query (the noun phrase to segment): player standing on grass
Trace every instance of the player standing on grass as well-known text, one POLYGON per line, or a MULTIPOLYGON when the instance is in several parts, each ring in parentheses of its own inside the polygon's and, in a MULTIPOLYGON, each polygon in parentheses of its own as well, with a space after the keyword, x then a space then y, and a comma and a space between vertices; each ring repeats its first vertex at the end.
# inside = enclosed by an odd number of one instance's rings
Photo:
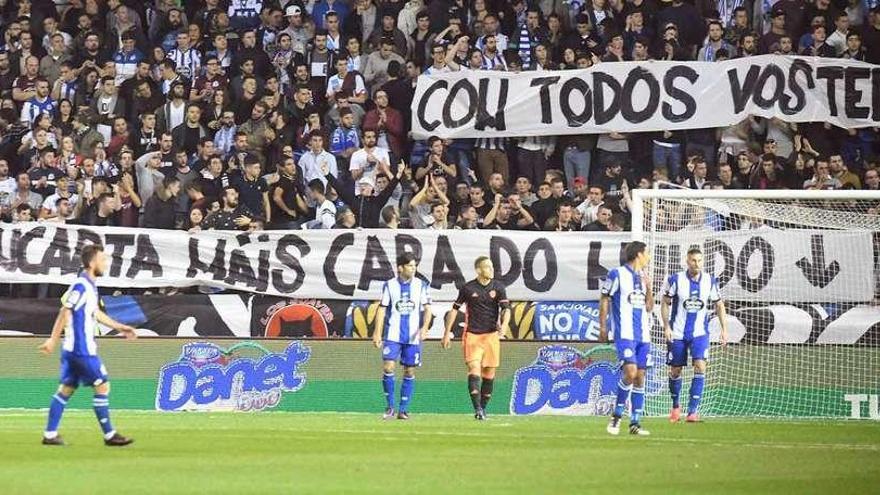
POLYGON ((682 382, 681 372, 687 361, 688 352, 691 356, 694 370, 690 391, 686 422, 700 421, 697 412, 703 392, 709 348, 709 307, 714 304, 721 328, 721 341, 724 346, 727 341, 727 327, 725 306, 719 295, 716 278, 703 271, 703 254, 699 248, 692 248, 686 253, 687 270, 670 275, 665 284, 661 309, 665 336, 668 346, 669 386, 673 404, 669 418, 671 422, 679 422, 681 415, 681 410, 679 400, 682 382), (670 305, 673 311, 670 316, 670 305))
POLYGON ((494 279, 494 267, 489 257, 481 256, 475 260, 476 279, 468 282, 462 287, 452 309, 447 315, 445 331, 441 344, 444 349, 449 349, 452 335, 452 331, 458 312, 462 305, 467 305, 463 343, 465 360, 468 371, 468 389, 477 420, 486 420, 485 409, 491 397, 496 370, 500 363, 500 335, 507 332, 511 316, 509 303, 504 285, 494 279))
POLYGON ((601 289, 600 312, 599 318, 600 328, 600 340, 606 342, 608 335, 606 324, 610 305, 612 330, 618 358, 622 365, 617 391, 617 398, 611 421, 607 427, 608 434, 619 435, 620 423, 628 398, 631 394, 631 408, 630 433, 634 435, 650 435, 640 424, 640 417, 643 412, 645 397, 645 379, 650 351, 651 313, 653 309, 653 293, 650 279, 645 270, 651 259, 644 243, 635 241, 628 244, 625 250, 626 264, 611 270, 601 289))
POLYGON ((100 245, 86 245, 82 251, 83 270, 62 298, 62 307, 54 324, 51 335, 39 348, 43 354, 52 354, 64 329, 64 340, 62 346, 60 374, 60 385, 50 404, 47 426, 41 442, 45 445, 65 445, 57 431, 67 402, 81 383, 94 388, 93 406, 107 446, 126 446, 134 441, 117 433, 111 425, 109 414, 109 398, 110 386, 106 369, 98 356, 95 338, 98 322, 123 333, 132 340, 136 337, 135 328, 116 322, 101 310, 96 281, 107 269, 108 260, 100 245))
POLYGON ((400 397, 397 418, 403 420, 409 419, 408 409, 414 390, 415 368, 421 365, 421 341, 427 337, 430 321, 430 300, 428 282, 416 275, 416 258, 408 252, 397 257, 398 277, 385 282, 382 292, 382 298, 376 315, 373 341, 375 346, 383 349, 383 377, 382 382, 387 405, 383 419, 391 419, 394 415, 395 364, 398 359, 404 367, 404 375, 400 389, 400 397))

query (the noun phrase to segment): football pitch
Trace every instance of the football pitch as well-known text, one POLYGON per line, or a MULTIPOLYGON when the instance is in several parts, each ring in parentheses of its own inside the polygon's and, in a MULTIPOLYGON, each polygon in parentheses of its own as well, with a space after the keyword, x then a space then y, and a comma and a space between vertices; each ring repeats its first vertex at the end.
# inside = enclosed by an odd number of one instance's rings
POLYGON ((464 415, 415 414, 410 421, 382 421, 377 415, 337 413, 203 413, 161 414, 149 412, 113 411, 114 427, 137 440, 130 448, 104 448, 94 416, 88 411, 67 411, 60 430, 68 446, 47 448, 39 443, 46 412, 0 411, 0 476, 5 494, 194 493, 391 494, 502 494, 649 493, 666 494, 749 493, 822 494, 875 493, 880 483, 880 424, 873 422, 806 422, 711 419, 699 424, 670 424, 661 418, 648 418, 643 423, 652 433, 651 437, 608 436, 603 418, 495 416, 482 423, 464 415))

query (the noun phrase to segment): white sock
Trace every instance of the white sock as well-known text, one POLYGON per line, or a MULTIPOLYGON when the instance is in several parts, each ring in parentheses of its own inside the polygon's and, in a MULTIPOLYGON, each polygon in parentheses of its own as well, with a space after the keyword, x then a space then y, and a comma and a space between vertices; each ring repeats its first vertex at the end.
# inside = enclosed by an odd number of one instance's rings
POLYGON ((116 431, 114 430, 104 434, 104 439, 107 440, 111 439, 116 433, 116 431))
POLYGON ((43 434, 44 438, 51 440, 56 438, 58 436, 58 432, 56 431, 48 432, 50 431, 45 431, 43 434))

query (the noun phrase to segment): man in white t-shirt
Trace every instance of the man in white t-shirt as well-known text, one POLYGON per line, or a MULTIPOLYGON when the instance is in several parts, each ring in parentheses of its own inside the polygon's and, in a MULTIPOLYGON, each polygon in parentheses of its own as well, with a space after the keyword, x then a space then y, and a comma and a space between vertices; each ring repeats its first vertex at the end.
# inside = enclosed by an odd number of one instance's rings
POLYGON ((335 225, 337 209, 334 203, 330 201, 326 198, 326 191, 324 183, 318 179, 314 179, 308 183, 310 197, 311 201, 316 205, 316 218, 302 225, 302 229, 331 229, 335 225))
MULTIPOLYGON (((363 131, 363 147, 352 154, 349 168, 353 181, 356 182, 363 177, 368 177, 375 183, 377 168, 382 165, 386 166, 390 166, 390 158, 388 150, 377 146, 377 132, 373 129, 367 129, 363 131)), ((356 187, 355 194, 359 194, 359 190, 356 187)))
MULTIPOLYGON (((67 176, 61 176, 56 179, 56 188, 54 193, 46 197, 43 203, 40 218, 45 219, 49 219, 58 216, 57 204, 59 199, 63 198, 67 199, 70 209, 69 213, 71 216, 76 207, 79 200, 79 196, 68 191, 69 180, 67 176)), ((70 215, 67 219, 71 219, 70 215)))
POLYGON ((6 203, 6 199, 14 194, 16 190, 16 179, 9 176, 9 166, 7 161, 0 159, 0 205, 5 204, 6 203))

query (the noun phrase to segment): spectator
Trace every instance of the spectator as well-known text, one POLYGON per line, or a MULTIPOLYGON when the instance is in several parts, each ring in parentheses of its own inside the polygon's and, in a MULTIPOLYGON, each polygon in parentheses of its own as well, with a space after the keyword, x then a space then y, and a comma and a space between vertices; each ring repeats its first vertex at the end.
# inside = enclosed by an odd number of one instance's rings
POLYGON ((379 224, 379 217, 381 210, 385 205, 393 192, 404 172, 405 167, 400 166, 396 175, 391 174, 390 170, 384 165, 380 165, 382 172, 393 177, 388 187, 378 195, 374 195, 375 185, 374 181, 368 177, 361 177, 357 182, 360 194, 356 195, 342 184, 331 174, 328 165, 323 164, 321 170, 328 182, 356 215, 356 226, 366 228, 376 228, 379 224))
POLYGON ((181 190, 181 182, 175 175, 164 179, 161 186, 155 190, 154 194, 147 202, 144 209, 143 223, 143 227, 169 230, 174 229, 181 224, 176 223, 178 196, 181 190))
POLYGON ((613 214, 611 208, 603 205, 598 208, 598 212, 594 221, 587 224, 584 228, 585 231, 607 232, 612 230, 612 223, 611 223, 613 214))
POLYGON ((221 209, 209 214, 203 221, 201 225, 201 230, 249 230, 252 225, 256 223, 257 216, 253 213, 245 206, 239 203, 239 194, 237 190, 234 186, 228 185, 223 188, 222 205, 221 209))

